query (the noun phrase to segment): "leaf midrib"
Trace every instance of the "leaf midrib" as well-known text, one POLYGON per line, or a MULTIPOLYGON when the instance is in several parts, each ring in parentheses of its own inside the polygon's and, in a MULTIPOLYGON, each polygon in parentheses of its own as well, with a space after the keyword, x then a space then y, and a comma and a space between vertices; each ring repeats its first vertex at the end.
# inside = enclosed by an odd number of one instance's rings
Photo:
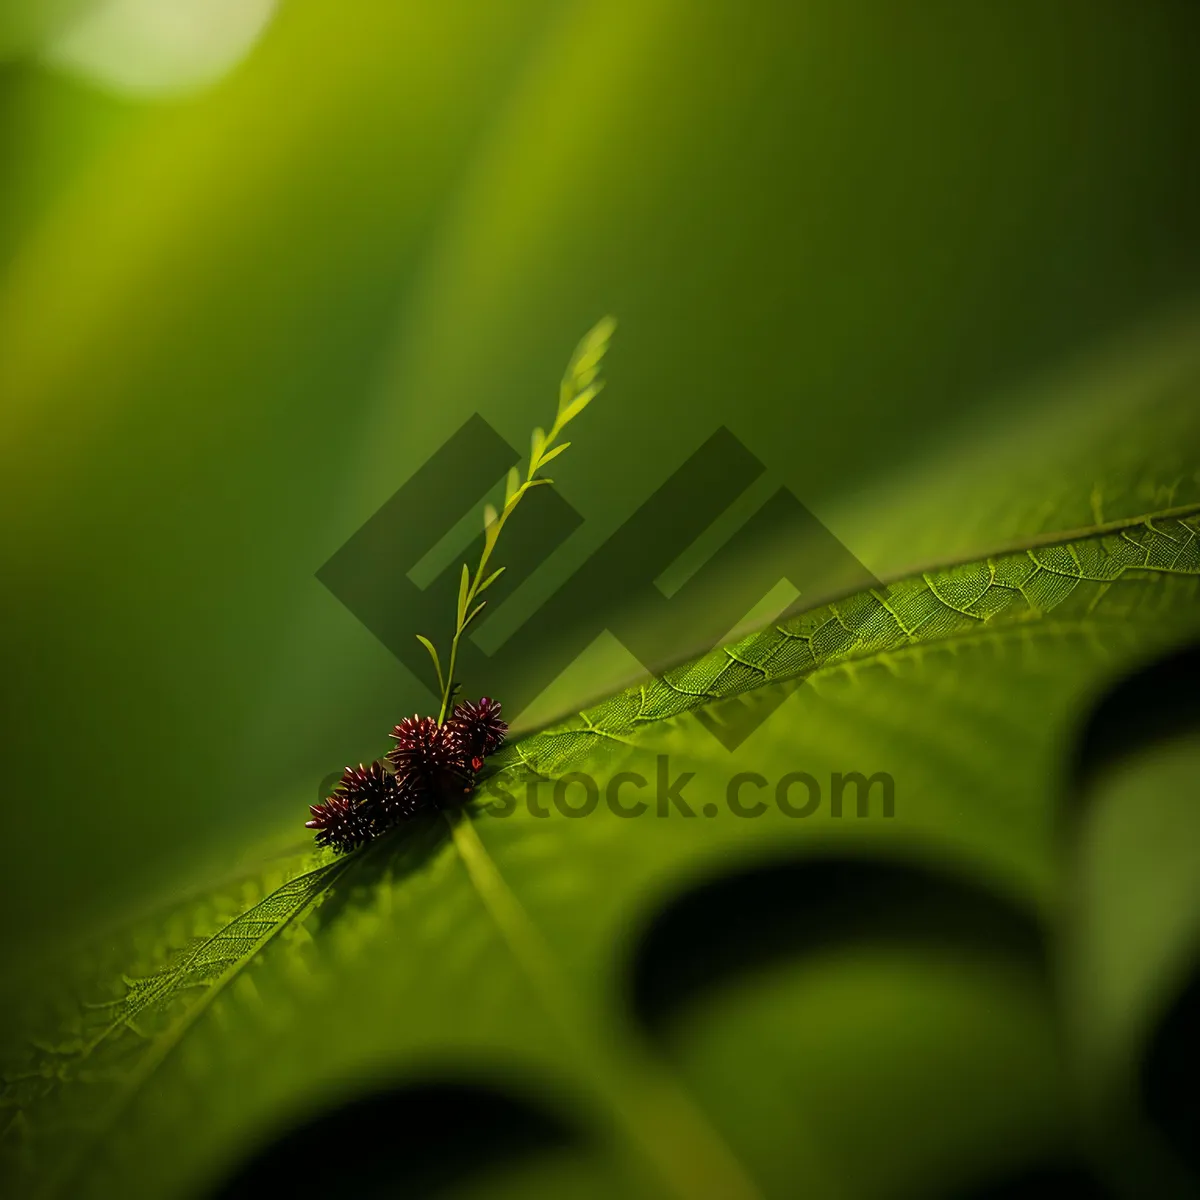
MULTIPOLYGON (((132 1072, 100 1122, 81 1138, 74 1152, 66 1155, 58 1169, 49 1179, 42 1193, 48 1197, 58 1196, 75 1179, 86 1161, 136 1099, 140 1091, 180 1044, 189 1030, 224 990, 280 932, 312 911, 324 898, 333 884, 355 862, 350 857, 300 873, 284 882, 253 905, 226 923, 185 956, 174 973, 177 978, 186 965, 194 962, 203 949, 216 941, 249 911, 308 874, 327 872, 327 879, 309 900, 277 923, 259 939, 248 953, 232 962, 228 968, 208 984, 201 995, 174 1024, 151 1040, 151 1047, 132 1072)), ((85 1058, 126 1022, 124 1017, 107 1027, 84 1048, 85 1058)), ((156 991, 151 1003, 171 989, 168 984, 156 991)))
MULTIPOLYGON (((920 576, 943 573, 993 559, 1060 545, 1067 545, 1119 533, 1164 520, 1182 520, 1200 513, 1200 501, 1071 530, 1056 531, 996 544, 989 549, 894 570, 880 577, 872 589, 848 588, 834 592, 793 615, 800 616, 827 607, 834 607, 867 590, 876 593, 920 576)), ((595 708, 609 699, 635 687, 646 677, 645 671, 625 678, 624 682, 583 700, 577 705, 533 726, 518 729, 519 737, 514 746, 525 739, 555 728, 563 722, 595 708)), ((701 650, 696 649, 664 665, 658 673, 663 676, 680 669, 723 647, 719 646, 701 650)), ((767 620, 746 630, 738 637, 741 641, 766 631, 776 624, 775 620, 767 620)))
POLYGON ((760 1192, 734 1155, 677 1083, 647 1060, 636 1063, 636 1080, 612 1068, 612 1061, 578 1015, 585 1010, 576 1000, 545 939, 487 851, 467 814, 446 812, 456 850, 481 903, 497 928, 498 934, 584 1071, 596 1097, 609 1109, 622 1136, 659 1177, 667 1195, 683 1200, 759 1200, 760 1192))

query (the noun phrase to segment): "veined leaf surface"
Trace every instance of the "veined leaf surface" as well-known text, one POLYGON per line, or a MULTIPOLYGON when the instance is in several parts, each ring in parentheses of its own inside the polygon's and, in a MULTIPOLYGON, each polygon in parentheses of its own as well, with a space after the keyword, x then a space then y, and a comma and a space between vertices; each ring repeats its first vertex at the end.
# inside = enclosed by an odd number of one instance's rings
MULTIPOLYGON (((531 1194, 581 1184, 648 1195, 902 1195, 905 1188, 964 1187, 1032 1161, 1070 1154, 1070 1064, 1055 1035, 1055 991, 1047 964, 1063 892, 1059 816, 1067 767, 1062 758, 1096 693, 1116 677, 1200 634, 1200 517, 1193 512, 923 573, 797 615, 515 743, 494 760, 498 770, 465 812, 415 825, 341 860, 302 853, 241 884, 192 901, 70 962, 57 989, 22 990, 3 1069, 8 1195, 184 1195, 216 1186, 281 1130, 365 1090, 463 1080, 557 1112, 569 1129, 568 1148, 533 1156, 516 1177, 531 1194), (856 864, 873 919, 892 911, 895 922, 838 931, 850 903, 741 913, 750 940, 781 924, 799 943, 693 982, 657 978, 695 930, 687 896, 714 879, 751 900, 762 873, 831 862, 856 864), (877 789, 862 816, 853 790, 836 817, 829 792, 835 772, 891 775, 895 813, 886 816, 877 789), (911 878, 938 880, 966 922, 957 940, 935 913, 906 910, 911 878), (772 799, 778 781, 800 771, 818 782, 822 800, 808 819, 789 818, 772 799), (569 815, 588 798, 582 772, 602 795, 625 772, 624 804, 646 796, 648 812, 625 820, 602 802, 583 820, 569 815), (738 798, 769 801, 751 820, 730 812, 728 781, 753 772, 738 798), (712 730, 757 716, 762 719, 731 753, 712 730), (888 1153, 863 1157, 855 1146, 865 1122, 888 1153), (845 1050, 860 1039, 878 1046, 873 1067, 845 1050), (495 816, 502 785, 519 801, 509 817, 495 816), (667 794, 683 774, 682 806, 667 794), (959 1084, 980 1100, 962 1105, 959 1084)), ((359 1148, 356 1170, 388 1160, 382 1146, 359 1148)))

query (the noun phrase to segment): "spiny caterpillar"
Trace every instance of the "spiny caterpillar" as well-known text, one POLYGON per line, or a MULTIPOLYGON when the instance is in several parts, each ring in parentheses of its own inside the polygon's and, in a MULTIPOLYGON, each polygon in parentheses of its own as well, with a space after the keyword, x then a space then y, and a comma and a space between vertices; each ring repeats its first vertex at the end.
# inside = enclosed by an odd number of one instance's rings
POLYGON ((484 506, 484 546, 474 574, 464 562, 458 592, 456 620, 446 671, 431 639, 416 635, 432 659, 441 695, 438 716, 406 716, 390 733, 395 744, 382 761, 346 768, 329 798, 311 807, 306 827, 315 831, 316 843, 347 853, 418 814, 463 801, 471 792, 485 759, 502 744, 509 728, 500 716, 501 704, 491 698, 453 703, 461 686, 454 680, 460 639, 487 603, 477 598, 505 572, 503 565, 488 572, 491 556, 503 526, 528 490, 554 482, 535 473, 571 445, 557 440, 567 424, 579 415, 604 386, 598 372, 616 323, 613 317, 605 317, 578 343, 561 382, 556 417, 549 431, 533 429, 528 469, 523 480, 517 467, 511 469, 506 480, 504 505, 499 512, 490 503, 484 506))
POLYGON ((507 732, 498 703, 486 697, 476 703, 466 702, 456 705, 449 719, 441 725, 432 717, 409 716, 396 725, 390 735, 396 744, 383 760, 355 767, 347 766, 330 796, 322 804, 310 806, 311 818, 305 826, 316 831, 316 843, 343 851, 353 850, 405 820, 464 798, 471 790, 486 757, 502 743, 507 732))

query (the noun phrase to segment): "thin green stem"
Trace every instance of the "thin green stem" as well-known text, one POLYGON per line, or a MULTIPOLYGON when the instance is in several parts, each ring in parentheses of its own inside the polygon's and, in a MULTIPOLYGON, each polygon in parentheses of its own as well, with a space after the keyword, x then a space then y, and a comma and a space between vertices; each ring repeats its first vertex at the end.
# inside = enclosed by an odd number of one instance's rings
POLYGON ((454 688, 454 675, 459 644, 473 610, 473 604, 490 558, 491 551, 508 516, 515 508, 521 493, 518 492, 511 506, 506 505, 504 510, 497 518, 495 534, 485 538, 485 543, 478 567, 469 584, 462 614, 456 624, 456 629, 452 639, 448 669, 443 686, 443 693, 438 719, 439 726, 444 722, 454 688))
POLYGON ((448 668, 443 685, 443 693, 438 719, 439 724, 444 723, 454 688, 454 675, 459 644, 474 611, 474 603, 490 560, 492 551, 507 520, 515 510, 521 499, 536 482, 534 476, 547 450, 552 448, 554 439, 562 429, 557 419, 543 447, 543 453, 531 459, 524 482, 506 502, 505 506, 497 516, 493 528, 485 536, 485 542, 477 568, 470 580, 460 618, 456 623, 456 629, 452 639, 448 668))
POLYGON ((525 480, 515 487, 512 482, 521 477, 513 471, 509 477, 504 506, 497 515, 490 505, 485 509, 485 540, 479 563, 473 577, 464 564, 466 587, 461 591, 447 672, 441 677, 436 651, 429 647, 439 671, 442 694, 437 724, 444 724, 456 688, 454 677, 459 647, 464 632, 486 602, 476 605, 477 596, 500 572, 487 577, 486 572, 494 548, 505 524, 525 494, 536 486, 554 482, 545 478, 537 478, 536 473, 541 466, 570 445, 566 443, 556 447, 556 440, 568 422, 582 411, 603 385, 596 380, 596 373, 615 324, 613 318, 607 316, 589 332, 577 347, 560 386, 560 400, 554 421, 547 435, 536 429, 525 480))

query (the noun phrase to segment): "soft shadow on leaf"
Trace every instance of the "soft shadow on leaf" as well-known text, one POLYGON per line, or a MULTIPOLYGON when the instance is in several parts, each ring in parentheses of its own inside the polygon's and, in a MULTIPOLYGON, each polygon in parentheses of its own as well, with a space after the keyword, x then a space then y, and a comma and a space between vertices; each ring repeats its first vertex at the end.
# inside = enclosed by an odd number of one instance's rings
POLYGON ((956 1193, 948 1200, 1116 1200, 1115 1194, 1084 1167, 1070 1164, 1049 1162, 982 1184, 977 1187, 956 1193))
POLYGON ((1146 1054, 1140 1080, 1142 1098, 1150 1118, 1163 1133, 1174 1151, 1188 1166, 1195 1178, 1200 1180, 1200 1086, 1200 962, 1156 1030, 1146 1054))
MULTIPOLYGON (((1118 763, 1151 746, 1200 729, 1200 645, 1192 645, 1160 659, 1116 684, 1093 710, 1078 741, 1073 768, 1072 799, 1085 802, 1096 779, 1118 763)), ((1077 820, 1079 813, 1069 808, 1070 815, 1077 820)))
POLYGON ((640 938, 630 970, 632 1006, 640 1021, 657 1036, 680 1011, 708 992, 797 956, 835 951, 854 942, 920 944, 953 950, 1010 953, 1044 967, 1043 936, 1038 920, 967 877, 956 878, 937 866, 866 858, 825 858, 815 855, 809 859, 777 863, 709 881, 666 906, 640 938))
POLYGON ((349 911, 364 907, 382 886, 400 886, 407 875, 421 869, 447 842, 448 832, 445 822, 435 816, 419 817, 402 828, 391 831, 377 841, 338 861, 347 868, 340 887, 331 889, 310 916, 312 934, 343 919, 349 911))
POLYGON ((544 1105, 485 1084, 456 1081, 430 1081, 363 1096, 298 1124, 257 1153, 214 1193, 213 1200, 260 1200, 264 1195, 283 1194, 294 1200, 324 1200, 335 1195, 377 1200, 402 1194, 412 1198, 443 1196, 465 1184, 537 1157, 579 1151, 584 1141, 579 1131, 544 1105))
POLYGON ((1195 1151, 1197 1044, 1195 1029, 1200 973, 1200 712, 1195 684, 1200 675, 1200 645, 1190 644, 1156 658, 1118 679, 1092 708, 1078 735, 1060 827, 1065 859, 1064 996, 1083 1111, 1100 1156, 1112 1160, 1131 1188, 1146 1187, 1163 1196, 1192 1195, 1200 1186, 1200 1162, 1195 1151))
POLYGON ((821 855, 819 849, 806 859, 773 863, 709 880, 661 910, 638 943, 632 967, 631 1005, 662 1053, 675 1063, 746 1159, 759 1165, 766 1194, 783 1196, 804 1162, 777 1138, 781 1127, 814 1130, 846 1196, 935 1195, 963 1180, 1037 1161, 1047 1152, 1070 1152, 1042 1107, 1059 1089, 1052 1052, 1037 1060, 1049 1037, 1049 991, 1042 925, 1037 918, 965 875, 957 875, 932 862, 821 855))

